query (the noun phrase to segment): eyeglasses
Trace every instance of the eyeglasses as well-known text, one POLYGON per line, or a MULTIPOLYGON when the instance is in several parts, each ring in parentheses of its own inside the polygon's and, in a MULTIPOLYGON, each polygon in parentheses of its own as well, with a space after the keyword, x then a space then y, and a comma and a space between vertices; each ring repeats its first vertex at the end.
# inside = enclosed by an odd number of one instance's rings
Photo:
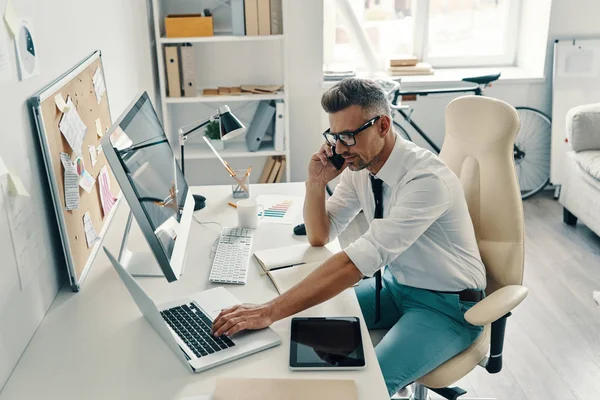
POLYGON ((377 120, 381 118, 381 115, 372 118, 355 131, 350 131, 338 133, 331 133, 329 128, 323 134, 323 135, 328 144, 332 146, 335 146, 338 140, 346 146, 355 146, 356 142, 355 136, 361 132, 365 130, 374 125, 377 120))

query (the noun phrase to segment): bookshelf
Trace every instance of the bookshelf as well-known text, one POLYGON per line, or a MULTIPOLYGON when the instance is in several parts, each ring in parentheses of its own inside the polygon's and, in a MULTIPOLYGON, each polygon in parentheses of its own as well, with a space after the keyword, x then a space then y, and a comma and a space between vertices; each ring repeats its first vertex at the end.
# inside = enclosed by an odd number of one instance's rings
MULTIPOLYGON (((283 151, 276 151, 272 142, 267 139, 256 152, 249 152, 244 141, 239 140, 225 142, 225 150, 218 150, 225 160, 232 159, 239 165, 252 165, 255 171, 260 171, 271 156, 283 156, 287 160, 282 181, 290 181, 289 95, 286 91, 288 86, 286 43, 286 13, 288 0, 281 0, 283 34, 252 36, 235 36, 231 34, 231 9, 223 0, 188 0, 182 1, 152 0, 153 27, 156 60, 158 68, 158 83, 163 126, 174 149, 178 146, 177 131, 180 127, 213 115, 220 105, 228 105, 232 111, 248 128, 259 102, 265 100, 276 100, 284 102, 284 135, 285 147, 283 151), (196 64, 196 95, 192 97, 168 97, 165 58, 165 46, 188 43, 193 46, 196 64), (212 10, 215 36, 203 37, 166 38, 164 18, 172 14, 194 14, 207 8, 212 10), (283 85, 283 90, 275 93, 206 96, 202 94, 204 88, 230 87, 242 85, 283 85)), ((229 178, 217 183, 208 165, 213 165, 214 155, 202 140, 202 133, 198 132, 186 141, 186 176, 196 184, 230 184, 229 178)))

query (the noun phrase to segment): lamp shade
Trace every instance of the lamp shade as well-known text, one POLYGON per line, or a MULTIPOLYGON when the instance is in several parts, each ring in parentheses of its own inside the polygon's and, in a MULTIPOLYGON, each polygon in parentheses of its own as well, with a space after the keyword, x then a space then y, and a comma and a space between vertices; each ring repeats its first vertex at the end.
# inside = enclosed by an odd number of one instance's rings
POLYGON ((229 140, 234 138, 244 133, 246 130, 245 126, 232 114, 230 108, 227 106, 220 106, 219 109, 219 119, 221 140, 229 140))

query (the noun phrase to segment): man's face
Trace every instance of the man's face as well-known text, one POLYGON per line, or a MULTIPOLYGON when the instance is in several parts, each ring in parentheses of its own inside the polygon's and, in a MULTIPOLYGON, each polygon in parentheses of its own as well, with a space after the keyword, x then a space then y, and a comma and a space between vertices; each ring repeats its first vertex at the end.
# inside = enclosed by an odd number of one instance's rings
MULTIPOLYGON (((368 167, 378 160, 376 158, 381 151, 384 145, 384 140, 381 131, 380 118, 374 125, 359 133, 355 136, 356 144, 352 146, 347 146, 338 140, 336 146, 336 153, 340 154, 344 157, 348 164, 348 168, 353 171, 358 171, 368 167)), ((366 115, 365 111, 359 106, 351 106, 337 112, 329 114, 330 131, 333 133, 352 132, 359 128, 375 115, 366 115)))

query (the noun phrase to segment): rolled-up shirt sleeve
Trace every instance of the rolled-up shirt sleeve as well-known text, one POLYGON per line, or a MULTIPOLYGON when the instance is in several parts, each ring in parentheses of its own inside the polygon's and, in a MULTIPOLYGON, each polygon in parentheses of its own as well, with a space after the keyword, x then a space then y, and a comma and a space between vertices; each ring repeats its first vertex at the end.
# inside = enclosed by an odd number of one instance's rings
POLYGON ((392 262, 414 243, 428 228, 450 208, 451 200, 449 189, 443 181, 433 175, 427 177, 414 179, 403 187, 391 198, 389 214, 385 218, 372 220, 368 231, 344 250, 348 256, 364 276, 371 277, 379 269, 392 262))
POLYGON ((336 187, 333 194, 326 203, 326 210, 330 223, 329 238, 329 242, 333 241, 342 232, 361 210, 360 201, 348 168, 340 174, 340 181, 336 187))

